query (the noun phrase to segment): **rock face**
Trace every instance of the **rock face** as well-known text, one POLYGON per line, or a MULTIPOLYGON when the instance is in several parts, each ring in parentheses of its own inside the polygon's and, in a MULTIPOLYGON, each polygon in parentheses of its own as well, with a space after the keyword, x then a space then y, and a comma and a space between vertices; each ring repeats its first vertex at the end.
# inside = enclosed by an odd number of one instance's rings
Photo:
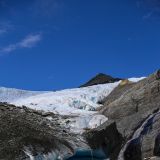
MULTIPOLYGON (((153 159, 157 159, 160 155, 160 142, 159 138, 160 130, 160 114, 159 110, 160 106, 160 86, 159 71, 155 72, 157 73, 151 75, 147 78, 137 83, 128 84, 124 85, 120 85, 103 101, 104 105, 101 109, 101 113, 108 117, 110 121, 113 121, 116 125, 116 129, 119 135, 122 135, 123 141, 118 139, 118 143, 120 143, 121 149, 116 153, 117 146, 112 151, 106 150, 112 155, 113 153, 114 157, 109 157, 114 160, 118 159, 121 160, 134 160, 153 159)), ((99 132, 97 137, 97 132, 90 131, 86 137, 90 136, 89 142, 95 139, 95 135, 97 138, 101 135, 101 131, 99 132)), ((110 139, 111 141, 109 145, 104 139, 103 143, 101 141, 101 145, 104 143, 108 146, 115 143, 114 139, 110 139)), ((107 130, 111 127, 108 125, 104 128, 107 130)), ((111 128, 115 130, 115 125, 111 128)), ((114 135, 114 131, 110 133, 114 135)), ((108 134, 106 134, 101 137, 104 137, 108 134)), ((99 144, 99 141, 96 143, 99 144)))
POLYGON ((119 152, 121 148, 121 145, 123 141, 123 137, 122 136, 118 131, 116 125, 116 123, 112 121, 107 121, 101 126, 96 129, 87 132, 83 135, 86 137, 87 141, 93 150, 94 149, 101 148, 104 152, 105 153, 107 158, 114 159, 118 158, 116 156, 119 152))
POLYGON ((87 84, 85 84, 80 87, 84 87, 91 86, 100 84, 111 83, 116 82, 122 79, 118 78, 114 78, 108 75, 106 75, 102 73, 101 73, 97 75, 86 83, 87 84))
POLYGON ((107 99, 101 112, 109 118, 117 123, 118 130, 126 137, 130 137, 133 134, 132 131, 135 128, 142 122, 151 114, 156 110, 159 109, 160 105, 159 103, 160 101, 160 81, 155 78, 157 77, 153 74, 147 78, 135 84, 130 84, 130 87, 126 86, 122 87, 124 88, 120 88, 121 86, 117 87, 113 92, 121 92, 121 94, 116 94, 118 95, 114 96, 115 94, 111 93, 111 98, 107 99), (116 97, 117 98, 112 98, 112 97, 116 97))
POLYGON ((54 159, 61 159, 67 155, 72 155, 75 149, 79 147, 86 147, 86 145, 81 141, 79 136, 69 133, 69 131, 61 127, 58 123, 58 119, 63 118, 52 114, 45 114, 23 107, 24 108, 19 108, 12 105, 1 103, 0 106, 0 160, 9 160, 36 159, 47 159, 45 160, 54 159), (51 116, 52 121, 50 121, 48 116, 51 116))
POLYGON ((111 160, 140 160, 147 159, 145 160, 154 159, 160 159, 160 111, 159 113, 160 105, 160 71, 158 71, 147 78, 137 83, 123 83, 123 85, 120 84, 117 88, 112 91, 110 95, 103 100, 100 112, 108 117, 109 121, 99 127, 95 130, 89 131, 85 135, 88 142, 92 148, 105 146, 107 147, 103 147, 104 151, 108 154, 111 160), (111 134, 114 138, 110 137, 111 134))

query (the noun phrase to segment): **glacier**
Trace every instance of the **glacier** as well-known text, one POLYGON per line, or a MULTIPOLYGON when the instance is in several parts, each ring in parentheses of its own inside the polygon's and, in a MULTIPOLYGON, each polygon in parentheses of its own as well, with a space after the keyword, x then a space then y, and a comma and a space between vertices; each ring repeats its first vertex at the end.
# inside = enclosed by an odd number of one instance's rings
MULTIPOLYGON (((122 81, 117 81, 119 82, 104 84, 96 85, 87 87, 71 89, 67 89, 59 91, 33 91, 19 90, 17 89, 0 87, 0 101, 3 102, 7 102, 7 103, 22 107, 23 106, 29 107, 29 108, 42 111, 45 112, 51 112, 58 115, 67 116, 67 118, 66 119, 61 121, 60 124, 68 128, 73 132, 79 133, 83 133, 84 130, 87 129, 95 128, 102 124, 109 119, 97 112, 97 109, 102 105, 98 103, 109 95, 120 83, 122 81)), ((136 82, 143 79, 144 77, 140 78, 132 78, 128 79, 129 81, 136 82)), ((50 117, 45 117, 51 120, 52 120, 51 116, 50 117)))

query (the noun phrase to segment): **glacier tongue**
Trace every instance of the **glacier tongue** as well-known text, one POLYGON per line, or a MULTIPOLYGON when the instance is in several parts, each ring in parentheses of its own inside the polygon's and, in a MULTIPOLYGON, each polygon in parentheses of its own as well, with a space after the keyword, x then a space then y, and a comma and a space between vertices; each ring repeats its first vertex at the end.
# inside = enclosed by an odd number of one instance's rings
POLYGON ((63 115, 67 116, 67 119, 61 121, 60 124, 68 128, 73 132, 80 133, 84 131, 84 129, 94 128, 100 125, 109 119, 103 115, 101 115, 95 110, 102 105, 98 104, 98 102, 102 100, 110 94, 115 87, 117 87, 120 82, 121 81, 113 83, 98 85, 88 87, 72 89, 68 89, 60 91, 53 92, 49 92, 35 95, 26 97, 16 100, 9 102, 11 103, 18 106, 26 106, 33 109, 37 110, 41 110, 47 112, 52 112, 56 114, 63 115))
MULTIPOLYGON (((74 132, 82 132, 86 128, 94 128, 100 125, 106 121, 108 120, 106 116, 101 115, 95 110, 102 105, 98 104, 98 102, 102 100, 106 97, 118 86, 121 81, 118 82, 92 86, 81 88, 72 89, 68 89, 60 91, 52 92, 53 91, 43 92, 27 91, 14 89, 0 88, 0 101, 3 102, 7 102, 11 104, 13 104, 17 106, 26 106, 33 109, 37 110, 41 110, 45 112, 52 112, 56 114, 63 115, 69 117, 65 120, 69 123, 62 121, 61 124, 64 124, 64 128, 66 125, 74 132)), ((138 78, 129 79, 129 80, 133 80, 135 83, 143 78, 136 79, 138 78)))
POLYGON ((87 113, 87 111, 95 111, 100 105, 97 103, 102 100, 103 100, 103 98, 107 97, 115 87, 117 87, 120 82, 117 82, 113 83, 105 84, 101 85, 97 85, 88 87, 72 89, 68 89, 60 91, 44 93, 32 96, 30 96, 26 98, 18 99, 19 100, 12 102, 16 105, 20 106, 24 105, 33 109, 46 111, 47 112, 53 112, 62 115, 77 115, 87 113))

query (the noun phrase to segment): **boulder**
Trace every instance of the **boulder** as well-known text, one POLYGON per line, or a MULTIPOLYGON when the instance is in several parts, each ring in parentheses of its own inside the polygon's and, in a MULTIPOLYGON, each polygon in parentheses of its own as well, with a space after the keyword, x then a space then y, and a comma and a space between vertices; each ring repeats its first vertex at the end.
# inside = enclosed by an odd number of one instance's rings
POLYGON ((119 152, 121 148, 121 145, 123 141, 123 137, 122 136, 118 131, 116 125, 116 123, 111 121, 108 121, 104 123, 104 124, 97 128, 93 130, 91 130, 85 133, 84 135, 86 138, 89 145, 92 149, 99 149, 101 148, 104 152, 106 154, 106 158, 115 159, 116 159, 119 152))

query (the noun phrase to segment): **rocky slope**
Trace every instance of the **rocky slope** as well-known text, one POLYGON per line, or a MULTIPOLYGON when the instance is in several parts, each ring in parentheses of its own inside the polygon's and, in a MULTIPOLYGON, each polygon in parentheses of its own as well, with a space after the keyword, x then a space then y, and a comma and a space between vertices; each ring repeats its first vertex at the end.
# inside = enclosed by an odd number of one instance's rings
POLYGON ((85 148, 89 148, 84 142, 83 138, 80 136, 72 133, 66 128, 60 126, 59 121, 66 118, 58 116, 60 115, 55 115, 51 113, 38 112, 34 110, 24 107, 20 108, 9 104, 1 103, 0 106, 0 160, 29 160, 38 159, 36 160, 42 159, 47 160, 62 159, 66 156, 72 155, 76 149, 80 147, 85 148), (52 118, 52 121, 49 119, 52 118))
POLYGON ((108 97, 103 100, 104 106, 99 111, 110 119, 101 126, 94 130, 90 131, 86 134, 87 139, 92 148, 101 147, 107 152, 110 159, 127 160, 132 160, 155 159, 160 159, 158 158, 160 151, 159 147, 160 119, 159 113, 160 103, 160 71, 158 71, 147 78, 137 83, 123 83, 116 88, 112 92, 108 97), (110 138, 115 137, 117 138, 110 138), (98 140, 101 139, 101 141, 98 140))

